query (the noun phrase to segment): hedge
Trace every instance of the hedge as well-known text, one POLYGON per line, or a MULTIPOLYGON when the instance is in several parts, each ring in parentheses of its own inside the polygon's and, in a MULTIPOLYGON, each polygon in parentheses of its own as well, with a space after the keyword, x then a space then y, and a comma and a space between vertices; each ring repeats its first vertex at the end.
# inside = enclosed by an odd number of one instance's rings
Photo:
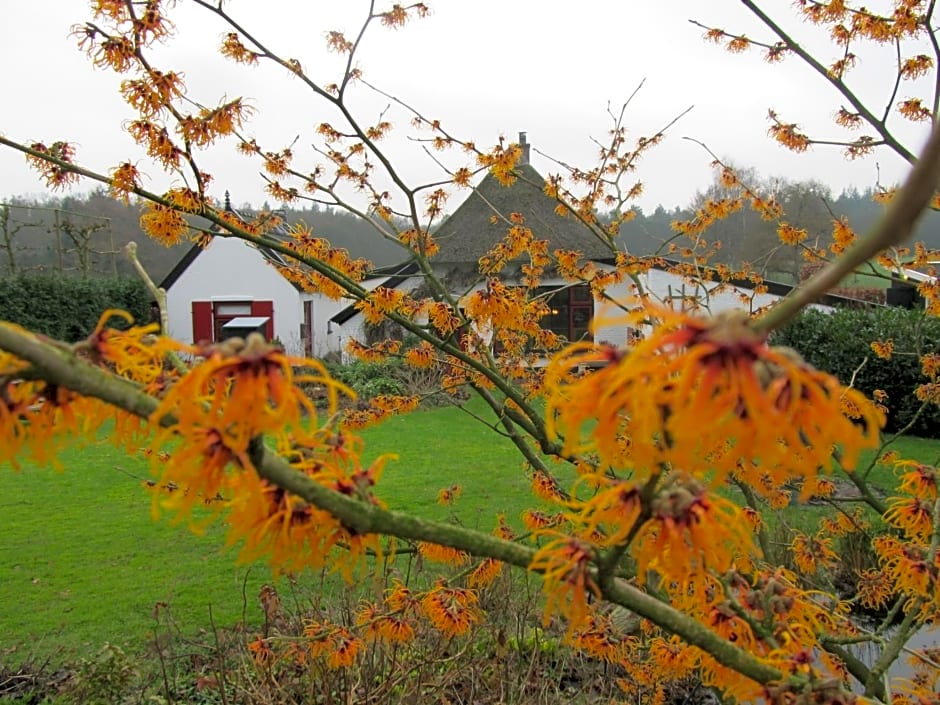
POLYGON ((400 361, 392 360, 385 362, 365 362, 358 359, 346 364, 328 363, 327 368, 331 376, 350 387, 360 400, 368 400, 380 395, 402 395, 408 393, 406 386, 400 378, 400 373, 404 366, 400 361))
MULTIPOLYGON (((836 375, 845 385, 854 379, 854 386, 869 396, 877 389, 887 392, 889 412, 887 430, 893 432, 908 425, 921 405, 914 395, 914 391, 928 380, 922 375, 919 355, 940 352, 940 319, 927 317, 923 311, 894 308, 864 308, 840 309, 830 314, 815 310, 805 311, 786 328, 774 334, 772 343, 794 347, 811 365, 836 375), (893 354, 887 361, 876 356, 871 347, 872 341, 893 341, 893 354)), ((910 430, 911 434, 935 438, 940 437, 940 406, 931 403, 918 418, 910 430)))
MULTIPOLYGON (((148 323, 151 316, 151 296, 142 282, 134 278, 110 277, 84 279, 67 277, 55 274, 20 274, 0 278, 0 318, 16 323, 36 332, 67 342, 75 342, 88 336, 94 329, 102 313, 108 309, 121 309, 131 314, 137 323, 148 323)), ((120 327, 120 319, 112 319, 111 326, 120 327)))

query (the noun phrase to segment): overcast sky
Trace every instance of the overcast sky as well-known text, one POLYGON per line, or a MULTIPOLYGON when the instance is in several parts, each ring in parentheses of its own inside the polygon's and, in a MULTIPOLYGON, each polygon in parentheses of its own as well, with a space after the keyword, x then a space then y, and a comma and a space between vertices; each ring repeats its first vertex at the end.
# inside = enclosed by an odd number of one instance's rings
MULTIPOLYGON (((691 19, 763 40, 773 39, 737 0, 428 0, 433 16, 392 32, 376 25, 367 36, 358 64, 368 80, 442 123, 452 134, 484 146, 526 130, 533 148, 567 163, 590 167, 596 151, 592 138, 603 139, 610 125, 608 104, 617 108, 645 80, 625 119, 632 136, 651 135, 688 107, 693 109, 670 130, 663 145, 648 154, 638 171, 646 190, 639 203, 644 209, 685 204, 711 181, 710 156, 686 136, 706 143, 717 155, 765 174, 824 181, 837 193, 844 188, 874 186, 879 170, 882 183, 894 183, 906 174, 906 165, 887 150, 855 163, 844 160, 840 148, 818 146, 799 156, 776 145, 767 135, 769 107, 821 139, 843 137, 831 117, 844 100, 794 57, 771 67, 756 53, 733 55, 705 41, 691 19)), ((0 134, 23 141, 75 141, 80 162, 100 172, 140 155, 120 125, 133 114, 116 92, 121 79, 110 71, 94 69, 69 36, 70 26, 90 18, 88 3, 77 0, 0 0, 0 61, 4 92, 0 104, 0 134)), ((244 68, 219 58, 217 49, 224 27, 213 17, 179 0, 176 37, 153 58, 158 69, 183 71, 192 98, 207 106, 241 94, 257 109, 246 131, 268 149, 282 148, 299 135, 298 152, 315 139, 314 126, 337 118, 278 67, 244 68)), ((369 4, 364 0, 227 0, 228 11, 284 56, 297 58, 320 86, 339 80, 338 56, 325 52, 324 32, 336 28, 354 35, 369 4)), ((236 154, 233 143, 222 143, 204 156, 205 167, 217 177, 211 192, 219 198, 227 188, 236 204, 265 201, 258 164, 236 154)), ((866 55, 853 80, 858 91, 881 111, 892 86, 891 53, 866 55)), ((43 193, 42 185, 19 153, 0 147, 0 197, 43 193)), ((400 138, 389 141, 389 148, 410 179, 431 180, 440 175, 433 162, 412 143, 400 138)), ((789 27, 800 30, 789 0, 769 0, 763 5, 789 27)), ((362 90, 353 97, 367 122, 386 105, 362 90)), ((149 180, 145 185, 159 190, 168 183, 157 166, 138 162, 149 180)), ((918 149, 925 134, 905 127, 906 145, 918 149)), ((544 174, 557 171, 555 165, 535 153, 532 164, 544 174)), ((406 115, 392 109, 388 115, 402 133, 409 132, 406 115)), ((811 32, 800 35, 809 47, 826 46, 811 32)), ((314 166, 313 156, 295 165, 307 171, 314 166)), ((836 57, 831 47, 819 57, 827 64, 836 57)), ((914 86, 905 83, 899 97, 912 96, 914 86)))

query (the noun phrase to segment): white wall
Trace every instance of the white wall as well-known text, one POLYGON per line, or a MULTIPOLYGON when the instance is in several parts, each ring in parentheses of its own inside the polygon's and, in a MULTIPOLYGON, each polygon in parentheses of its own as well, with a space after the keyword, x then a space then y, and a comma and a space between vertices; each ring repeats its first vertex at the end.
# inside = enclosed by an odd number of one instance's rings
POLYGON ((351 304, 351 300, 345 299, 333 300, 319 293, 305 293, 301 295, 302 301, 309 301, 312 308, 313 357, 322 358, 331 353, 341 353, 341 337, 338 333, 338 326, 328 323, 331 317, 351 304))
POLYGON ((300 297, 296 288, 267 263, 261 252, 245 242, 234 238, 215 237, 206 249, 195 258, 167 292, 167 302, 170 336, 186 342, 192 342, 193 335, 192 318, 192 301, 249 300, 272 300, 274 308, 274 334, 291 354, 302 354, 303 350, 300 335, 300 325, 303 320, 300 297))
MULTIPOLYGON (((675 274, 656 269, 652 269, 639 277, 643 289, 654 301, 682 309, 681 297, 694 297, 699 303, 702 315, 712 315, 729 310, 741 310, 753 313, 780 300, 781 296, 768 293, 756 293, 751 288, 727 287, 718 292, 719 282, 692 283, 675 274)), ((623 325, 602 326, 596 329, 595 340, 608 342, 620 346, 626 343, 626 331, 623 325)), ((637 287, 630 279, 623 283, 607 290, 607 294, 616 301, 625 301, 637 296, 637 287)), ((616 310, 612 305, 598 302, 595 308, 595 316, 616 316, 616 310)), ((811 307, 830 312, 832 307, 815 304, 811 307)))
POLYGON ((751 289, 730 287, 718 293, 713 292, 720 287, 718 282, 703 282, 698 285, 685 281, 679 276, 653 268, 643 276, 644 284, 654 299, 662 300, 665 304, 670 297, 692 296, 699 301, 704 313, 716 314, 722 311, 736 309, 748 311, 754 311, 778 301, 780 297, 769 293, 757 294, 751 289))
MULTIPOLYGON (((351 299, 343 299, 339 301, 333 301, 317 293, 314 297, 314 356, 321 357, 329 353, 340 353, 344 362, 350 360, 344 349, 350 338, 362 341, 365 337, 365 318, 358 313, 342 324, 330 323, 328 319, 354 303, 351 299)), ((420 285, 424 280, 420 277, 408 277, 394 288, 409 293, 420 285)), ((365 280, 359 284, 368 291, 388 283, 389 277, 380 277, 365 280)))
MULTIPOLYGON (((781 297, 770 293, 757 294, 752 289, 728 287, 723 291, 717 293, 718 282, 707 282, 697 285, 675 274, 653 269, 639 277, 645 292, 660 303, 668 303, 671 298, 675 307, 681 307, 677 297, 695 297, 700 303, 704 315, 735 309, 753 312, 779 301, 781 297)), ((329 352, 340 352, 346 360, 344 349, 349 338, 363 339, 364 318, 360 315, 354 316, 341 326, 334 324, 327 333, 327 320, 337 312, 348 305, 348 301, 334 302, 321 296, 314 302, 316 326, 314 342, 316 355, 323 355, 329 352)), ((595 317, 601 324, 595 329, 595 340, 622 346, 627 342, 628 326, 618 319, 618 309, 608 301, 596 300, 595 305, 595 317), (604 318, 611 319, 611 324, 603 325, 604 318)), ((628 279, 623 283, 610 287, 606 292, 614 301, 628 301, 636 296, 637 289, 633 281, 628 279)), ((423 279, 413 277, 398 285, 401 290, 410 291, 419 285, 423 279)), ((562 286, 565 282, 559 279, 546 278, 543 284, 547 286, 562 286)), ((376 279, 363 283, 369 289, 384 283, 387 279, 376 279)), ((824 306, 813 306, 825 310, 832 310, 824 306)), ((611 269, 604 265, 597 265, 601 269, 611 269)), ((481 283, 472 290, 486 286, 481 283)))

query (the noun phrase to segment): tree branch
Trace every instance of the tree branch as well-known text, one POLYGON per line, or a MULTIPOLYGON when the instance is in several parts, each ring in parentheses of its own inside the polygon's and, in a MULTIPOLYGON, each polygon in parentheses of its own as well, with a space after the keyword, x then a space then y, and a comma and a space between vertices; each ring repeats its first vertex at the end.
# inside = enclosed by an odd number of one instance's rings
POLYGON ((842 94, 851 104, 859 115, 871 124, 883 138, 886 144, 900 156, 910 163, 914 163, 916 156, 894 138, 887 128, 884 122, 874 115, 841 78, 836 77, 811 54, 797 43, 752 0, 741 0, 742 4, 755 15, 783 41, 787 48, 795 53, 809 66, 842 94))
MULTIPOLYGON (((345 526, 359 534, 372 533, 412 540, 426 540, 467 552, 477 557, 495 559, 516 567, 527 569, 535 556, 536 549, 484 533, 447 523, 424 520, 405 513, 383 509, 342 494, 314 481, 264 445, 254 447, 258 475, 331 514, 345 526)), ((0 347, 33 365, 47 382, 67 388, 163 426, 175 424, 175 418, 152 419, 159 402, 141 390, 134 384, 80 359, 72 352, 58 348, 32 334, 7 325, 0 325, 0 347)), ((783 677, 780 672, 716 634, 698 621, 622 580, 608 580, 602 589, 603 597, 636 613, 711 655, 720 663, 759 683, 778 681, 783 677)))
POLYGON ((905 241, 912 235, 915 225, 933 198, 940 180, 940 122, 933 129, 929 139, 920 156, 916 161, 903 186, 896 194, 884 216, 870 233, 858 240, 839 257, 795 290, 754 324, 758 331, 769 332, 789 322, 803 308, 816 301, 856 269, 885 249, 905 241))

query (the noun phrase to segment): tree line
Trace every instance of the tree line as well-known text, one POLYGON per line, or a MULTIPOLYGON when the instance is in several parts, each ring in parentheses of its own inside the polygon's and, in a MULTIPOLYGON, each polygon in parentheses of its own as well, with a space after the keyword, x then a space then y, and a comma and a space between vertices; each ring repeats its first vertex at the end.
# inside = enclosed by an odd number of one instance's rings
MULTIPOLYGON (((805 246, 827 248, 833 241, 834 222, 844 219, 857 234, 870 231, 884 214, 886 206, 878 199, 883 190, 872 187, 862 190, 853 187, 835 195, 829 187, 815 180, 796 181, 778 177, 762 177, 751 169, 744 169, 741 177, 753 191, 769 194, 782 206, 788 220, 807 231, 805 246)), ((743 207, 712 224, 702 238, 701 248, 712 246, 709 261, 714 264, 721 263, 736 269, 745 267, 760 272, 766 279, 791 284, 801 281, 804 266, 810 261, 802 254, 807 249, 783 245, 778 234, 779 222, 764 219, 751 208, 743 207)), ((708 199, 714 201, 730 195, 717 176, 715 181, 695 196, 687 207, 668 210, 661 206, 647 214, 638 209, 635 216, 621 226, 621 240, 631 252, 638 255, 669 254, 674 237, 670 224, 676 221, 689 221, 708 199)), ((930 249, 940 249, 940 214, 929 210, 916 226, 914 238, 930 249)), ((867 285, 871 282, 856 282, 867 285)))
MULTIPOLYGON (((83 194, 35 197, 12 197, 0 200, 0 276, 22 273, 59 272, 75 276, 136 276, 130 263, 121 254, 125 245, 132 241, 138 243, 138 257, 153 279, 159 283, 193 244, 187 241, 167 247, 149 237, 141 230, 140 221, 143 205, 135 202, 126 203, 112 198, 102 189, 83 194)), ((405 252, 392 243, 380 240, 369 223, 348 213, 312 204, 310 208, 278 211, 287 225, 303 222, 312 227, 316 235, 325 238, 338 247, 347 249, 353 257, 366 257, 378 267, 402 261, 405 252)), ((257 207, 246 203, 235 209, 244 216, 251 216, 270 207, 266 204, 257 207)), ((209 227, 207 222, 193 217, 192 222, 199 227, 209 227)))
MULTIPOLYGON (((155 280, 160 282, 192 244, 186 241, 168 248, 146 236, 139 226, 142 205, 111 199, 103 189, 84 194, 36 197, 10 197, 0 204, 0 275, 54 270, 81 276, 133 276, 132 266, 119 253, 128 242, 138 242, 140 261, 155 280)), ((752 188, 775 196, 790 217, 809 233, 808 241, 823 248, 832 242, 833 222, 844 217, 857 233, 869 230, 885 212, 876 189, 847 189, 836 195, 819 181, 796 181, 778 177, 762 177, 752 169, 743 172, 752 188)), ((798 248, 781 246, 775 221, 764 220, 751 209, 744 208, 713 224, 705 237, 710 244, 722 244, 711 256, 711 261, 739 269, 747 265, 772 280, 795 284, 806 261, 798 248)), ((278 210, 287 225, 304 222, 337 247, 347 249, 353 258, 365 257, 377 267, 400 263, 408 254, 393 243, 378 238, 371 224, 349 213, 311 203, 310 207, 278 210)), ((619 246, 635 255, 676 254, 673 222, 690 220, 705 201, 728 195, 719 179, 695 195, 687 206, 668 209, 659 204, 650 214, 637 207, 620 228, 619 246)), ((940 214, 931 211, 919 223, 916 238, 932 249, 940 249, 940 214)), ((243 203, 236 209, 245 216, 270 209, 270 205, 243 203)))

